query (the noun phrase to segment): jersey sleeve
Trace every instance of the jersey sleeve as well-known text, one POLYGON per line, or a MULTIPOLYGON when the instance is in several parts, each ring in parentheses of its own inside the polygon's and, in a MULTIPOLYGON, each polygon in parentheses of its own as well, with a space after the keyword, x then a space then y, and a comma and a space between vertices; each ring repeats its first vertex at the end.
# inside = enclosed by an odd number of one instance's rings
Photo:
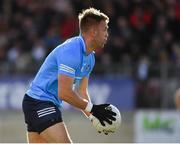
POLYGON ((73 78, 75 78, 75 74, 78 67, 80 63, 79 56, 79 55, 78 51, 74 51, 66 50, 65 51, 61 50, 59 53, 58 57, 57 55, 58 69, 58 74, 63 74, 73 78))

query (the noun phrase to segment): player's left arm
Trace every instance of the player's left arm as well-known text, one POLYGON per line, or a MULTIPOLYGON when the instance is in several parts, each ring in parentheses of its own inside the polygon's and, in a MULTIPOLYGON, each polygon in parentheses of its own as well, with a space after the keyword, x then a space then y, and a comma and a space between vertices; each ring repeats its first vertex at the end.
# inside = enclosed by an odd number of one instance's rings
MULTIPOLYGON (((83 77, 81 81, 80 85, 76 92, 78 92, 82 98, 87 99, 85 100, 91 101, 88 91, 88 84, 89 78, 87 77, 83 77)), ((81 111, 88 117, 89 117, 90 113, 85 111, 81 111)))

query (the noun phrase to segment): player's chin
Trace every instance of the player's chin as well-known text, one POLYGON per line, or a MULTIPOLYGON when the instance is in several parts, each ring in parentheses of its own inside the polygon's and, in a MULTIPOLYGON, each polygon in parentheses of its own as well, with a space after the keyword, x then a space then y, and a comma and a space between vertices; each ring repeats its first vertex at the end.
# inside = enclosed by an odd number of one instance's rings
POLYGON ((101 48, 105 48, 104 47, 106 43, 103 43, 101 48))
POLYGON ((100 46, 99 45, 99 49, 103 49, 104 48, 104 44, 100 46))
POLYGON ((105 43, 101 43, 98 47, 100 48, 98 49, 103 49, 105 45, 105 43))

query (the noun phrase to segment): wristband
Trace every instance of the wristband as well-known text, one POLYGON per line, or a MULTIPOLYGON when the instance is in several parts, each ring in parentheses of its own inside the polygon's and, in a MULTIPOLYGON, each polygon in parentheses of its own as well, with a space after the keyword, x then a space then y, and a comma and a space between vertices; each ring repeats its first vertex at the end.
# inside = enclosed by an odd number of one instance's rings
POLYGON ((91 102, 88 102, 87 107, 86 105, 85 111, 90 112, 91 112, 93 105, 91 102))
POLYGON ((91 120, 92 122, 94 117, 91 113, 88 118, 89 118, 90 122, 91 120))
POLYGON ((97 122, 94 120, 98 119, 96 117, 91 114, 90 114, 88 118, 89 118, 89 120, 93 123, 94 121, 97 122))

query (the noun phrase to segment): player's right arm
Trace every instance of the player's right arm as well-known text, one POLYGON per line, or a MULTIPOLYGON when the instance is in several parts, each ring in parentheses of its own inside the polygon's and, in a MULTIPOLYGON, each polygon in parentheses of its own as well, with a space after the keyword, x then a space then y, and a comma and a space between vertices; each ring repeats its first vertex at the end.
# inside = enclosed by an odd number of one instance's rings
POLYGON ((73 84, 74 78, 68 77, 70 76, 63 75, 59 75, 58 78, 58 94, 61 99, 77 108, 82 109, 82 110, 86 109, 86 107, 88 103, 88 101, 80 96, 72 90, 72 86, 73 84))
POLYGON ((58 78, 58 94, 61 99, 66 102, 77 108, 78 108, 86 112, 86 111, 91 113, 97 118, 98 118, 102 125, 105 126, 104 120, 105 121, 110 124, 112 124, 111 120, 117 120, 112 116, 114 116, 117 114, 105 108, 109 106, 109 104, 106 104, 94 105, 86 99, 81 96, 77 93, 75 93, 72 89, 72 87, 74 79, 65 75, 59 75, 58 78))

